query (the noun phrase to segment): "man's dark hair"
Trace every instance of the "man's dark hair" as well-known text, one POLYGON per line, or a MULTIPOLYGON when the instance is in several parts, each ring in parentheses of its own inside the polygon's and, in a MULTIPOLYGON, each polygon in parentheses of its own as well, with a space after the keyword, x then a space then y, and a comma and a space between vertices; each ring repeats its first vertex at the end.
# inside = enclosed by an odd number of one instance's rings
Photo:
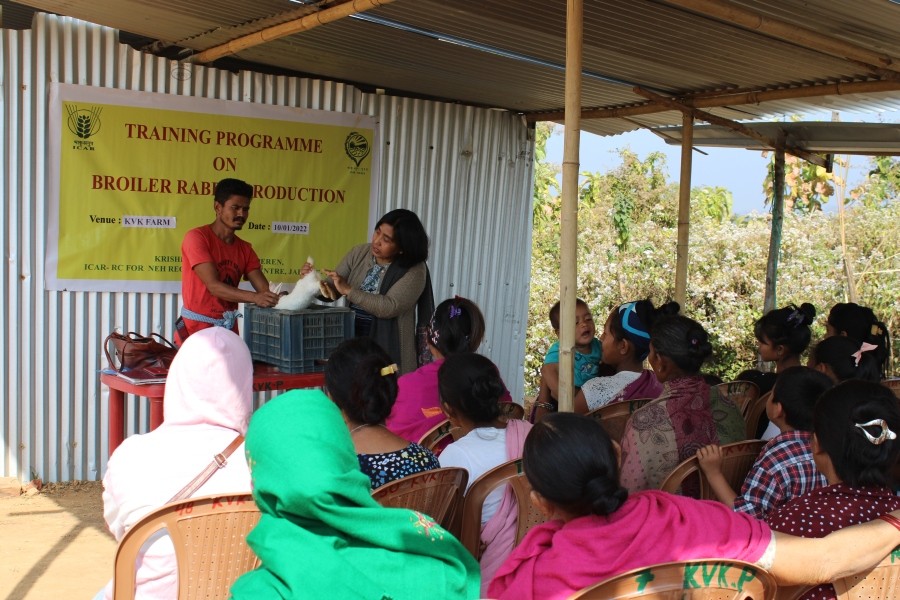
POLYGON ((214 201, 219 204, 224 204, 227 200, 233 196, 241 196, 249 199, 253 199, 253 190, 252 186, 242 180, 231 178, 226 178, 218 182, 214 191, 214 201))

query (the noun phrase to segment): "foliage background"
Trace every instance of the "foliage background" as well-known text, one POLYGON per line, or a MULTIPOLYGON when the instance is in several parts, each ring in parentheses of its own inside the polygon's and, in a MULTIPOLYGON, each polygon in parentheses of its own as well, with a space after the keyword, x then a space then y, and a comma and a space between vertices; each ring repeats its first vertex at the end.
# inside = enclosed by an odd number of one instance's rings
MULTIPOLYGON (((674 296, 677 186, 669 181, 663 154, 652 153, 643 160, 625 149, 620 166, 607 173, 584 173, 579 198, 578 292, 592 310, 599 330, 613 306, 625 301, 650 298, 658 305, 674 296)), ((693 189, 687 303, 681 312, 699 321, 711 335, 715 355, 705 370, 729 381, 742 370, 756 365, 756 345, 752 323, 762 314, 771 215, 732 216, 730 191, 721 188, 693 189)), ((845 216, 848 260, 852 261, 859 303, 870 306, 893 334, 900 331, 900 204, 896 200, 900 162, 874 158, 871 179, 848 195, 845 216)), ((848 301, 838 216, 820 210, 829 195, 824 193, 814 202, 795 202, 785 218, 778 275, 777 306, 811 302, 819 311, 813 330, 813 343, 822 337, 828 309, 835 303, 848 301)), ((546 313, 559 296, 559 166, 546 163, 542 147, 553 128, 539 123, 537 132, 531 296, 525 361, 526 393, 535 394, 544 353, 555 337, 546 313)), ((893 348, 892 373, 900 373, 897 348, 893 348)))

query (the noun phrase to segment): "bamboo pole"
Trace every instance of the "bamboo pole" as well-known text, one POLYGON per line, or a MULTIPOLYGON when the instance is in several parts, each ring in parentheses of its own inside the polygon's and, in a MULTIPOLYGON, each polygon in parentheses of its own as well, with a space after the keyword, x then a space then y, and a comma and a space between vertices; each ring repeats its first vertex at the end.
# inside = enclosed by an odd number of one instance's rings
POLYGON ((682 307, 686 306, 686 291, 689 259, 690 203, 692 165, 693 117, 689 112, 684 112, 683 117, 679 195, 679 203, 676 252, 675 289, 675 299, 682 307))
POLYGON ((575 305, 577 285, 577 205, 579 162, 583 25, 583 0, 567 0, 566 72, 565 81, 565 118, 564 149, 562 169, 562 184, 560 272, 560 327, 559 382, 558 398, 560 411, 573 411, 574 392, 573 387, 575 331, 575 305))
POLYGON ((823 35, 823 32, 767 16, 755 11, 737 6, 732 1, 716 0, 662 0, 667 4, 680 7, 699 14, 729 23, 741 28, 761 33, 780 40, 839 58, 854 61, 876 69, 881 68, 900 72, 900 62, 891 55, 875 51, 840 39, 831 35, 823 35))
MULTIPOLYGON (((846 241, 845 205, 846 193, 846 185, 849 172, 850 162, 849 155, 843 162, 841 171, 840 182, 834 181, 839 188, 839 192, 837 195, 841 244, 841 252, 845 275, 847 279, 848 299, 850 302, 857 303, 857 297, 855 276, 851 257, 849 256, 846 241)), ((836 111, 832 111, 832 122, 840 122, 839 113, 836 111)))
POLYGON ((781 244, 784 213, 785 158, 784 148, 776 147, 775 152, 773 185, 772 218, 770 240, 766 275, 764 305, 763 312, 767 313, 776 307, 777 297, 777 271, 781 244))
POLYGON ((350 0, 288 22, 272 26, 200 52, 188 58, 189 62, 204 64, 258 45, 283 37, 311 29, 357 13, 364 12, 390 3, 395 0, 350 0))
MULTIPOLYGON (((718 107, 759 104, 764 102, 828 96, 890 92, 900 91, 900 81, 880 81, 852 82, 804 86, 748 92, 732 93, 723 93, 719 95, 694 98, 688 95, 675 98, 694 108, 713 108, 718 107)), ((644 102, 635 105, 615 108, 599 108, 582 110, 581 119, 618 118, 637 116, 665 112, 671 109, 651 102, 644 102)), ((543 121, 562 121, 566 113, 559 111, 544 111, 525 114, 528 122, 543 121)))

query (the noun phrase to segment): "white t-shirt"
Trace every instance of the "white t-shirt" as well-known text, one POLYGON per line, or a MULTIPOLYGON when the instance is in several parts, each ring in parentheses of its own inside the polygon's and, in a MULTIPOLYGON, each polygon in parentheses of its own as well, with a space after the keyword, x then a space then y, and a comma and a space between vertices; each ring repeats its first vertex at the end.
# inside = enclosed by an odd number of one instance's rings
MULTIPOLYGON (((441 467, 462 467, 468 470, 469 476, 467 490, 481 475, 507 461, 506 442, 506 430, 488 427, 474 429, 462 438, 450 444, 440 453, 439 460, 441 467)), ((481 523, 485 523, 493 516, 502 500, 504 486, 499 486, 486 497, 483 507, 481 523)))
POLYGON ((613 375, 597 377, 588 380, 581 388, 585 398, 588 410, 593 410, 609 404, 624 388, 638 379, 642 373, 630 371, 622 371, 613 375))

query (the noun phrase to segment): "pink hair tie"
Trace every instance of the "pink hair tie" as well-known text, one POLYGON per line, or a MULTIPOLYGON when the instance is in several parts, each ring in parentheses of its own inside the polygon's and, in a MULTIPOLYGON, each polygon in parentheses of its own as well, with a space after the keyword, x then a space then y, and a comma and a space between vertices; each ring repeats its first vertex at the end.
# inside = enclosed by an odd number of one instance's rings
POLYGON ((870 343, 862 342, 860 349, 856 352, 851 355, 855 360, 855 366, 858 367, 863 353, 865 352, 874 350, 878 348, 878 346, 870 343))

